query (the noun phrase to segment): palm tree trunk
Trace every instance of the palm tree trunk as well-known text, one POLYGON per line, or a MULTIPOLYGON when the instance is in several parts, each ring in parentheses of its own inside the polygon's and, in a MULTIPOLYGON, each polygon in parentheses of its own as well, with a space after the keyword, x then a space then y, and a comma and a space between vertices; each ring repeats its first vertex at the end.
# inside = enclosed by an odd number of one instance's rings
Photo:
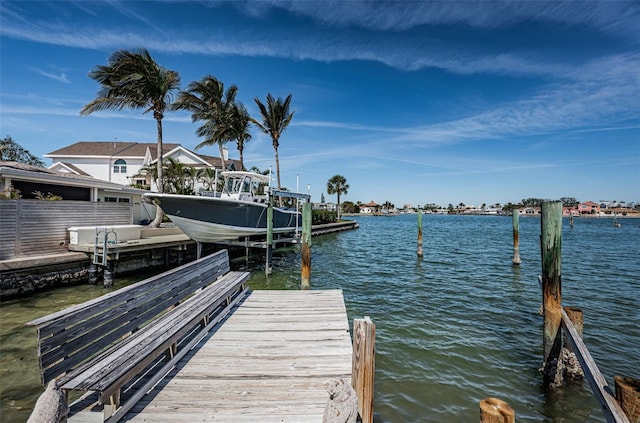
POLYGON ((279 161, 278 148, 276 147, 274 147, 275 153, 276 170, 277 178, 277 182, 278 190, 281 190, 280 170, 279 161))
MULTIPOLYGON (((157 171, 158 175, 157 184, 157 189, 159 193, 163 193, 163 142, 162 119, 157 119, 157 171)), ((158 228, 162 222, 163 218, 163 213, 162 209, 158 206, 156 206, 156 215, 153 221, 148 225, 153 228, 158 228)))
POLYGON ((337 216, 337 221, 341 220, 340 219, 340 188, 337 193, 337 210, 336 208, 337 216))
POLYGON ((220 155, 221 161, 222 171, 226 170, 226 167, 225 163, 224 154, 223 144, 220 142, 218 142, 220 155))
POLYGON ((244 170, 243 152, 243 146, 242 148, 239 144, 238 148, 239 154, 239 158, 241 166, 241 169, 239 170, 244 170))

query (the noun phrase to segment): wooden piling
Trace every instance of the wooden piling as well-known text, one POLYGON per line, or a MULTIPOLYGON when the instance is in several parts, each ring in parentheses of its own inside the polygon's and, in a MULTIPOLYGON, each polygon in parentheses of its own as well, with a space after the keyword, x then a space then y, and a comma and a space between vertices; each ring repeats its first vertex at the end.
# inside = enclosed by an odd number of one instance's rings
POLYGON ((515 423, 515 413, 512 407, 507 403, 499 399, 490 397, 480 401, 480 423, 515 423))
POLYGON ((301 285, 302 289, 310 289, 311 261, 311 238, 312 218, 311 203, 307 201, 303 204, 302 211, 302 232, 301 236, 302 240, 302 246, 301 285))
POLYGON ((519 214, 518 210, 514 209, 512 211, 513 235, 514 255, 512 261, 512 265, 520 265, 521 259, 519 253, 519 214))
POLYGON ((269 198, 267 208, 267 230, 266 249, 265 272, 267 276, 271 275, 272 271, 272 257, 273 235, 273 196, 270 191, 269 198))
POLYGON ((545 386, 558 387, 562 381, 562 373, 559 365, 562 345, 561 340, 561 323, 562 319, 561 300, 561 240, 562 218, 562 203, 558 201, 543 201, 541 215, 541 229, 542 283, 544 324, 543 343, 544 354, 543 377, 545 386))
POLYGON ((103 269, 103 286, 106 287, 111 287, 114 285, 115 273, 115 265, 113 260, 108 260, 106 265, 103 269))
POLYGON ((631 423, 640 423, 640 379, 636 379, 618 376, 614 376, 615 390, 615 397, 627 417, 631 423))
POLYGON ((361 418, 362 423, 373 423, 373 417, 374 378, 375 368, 375 325, 367 315, 364 319, 354 319, 353 326, 353 343, 352 366, 352 386, 357 394, 358 404, 358 412, 361 418))
POLYGON ((423 256, 423 250, 422 243, 423 239, 422 224, 422 210, 418 209, 417 215, 418 235, 418 241, 417 256, 420 258, 424 257, 423 256))

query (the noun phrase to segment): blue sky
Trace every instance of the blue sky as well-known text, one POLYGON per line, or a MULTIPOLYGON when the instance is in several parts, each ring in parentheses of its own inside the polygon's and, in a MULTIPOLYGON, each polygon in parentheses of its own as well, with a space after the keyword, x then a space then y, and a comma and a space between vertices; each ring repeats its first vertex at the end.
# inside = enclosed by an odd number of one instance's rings
MULTIPOLYGON (((254 98, 292 96, 293 121, 280 140, 279 153, 283 185, 291 189, 311 187, 314 202, 326 193, 326 181, 335 174, 344 175, 351 187, 342 200, 402 204, 475 205, 514 202, 530 197, 556 199, 565 196, 586 200, 640 201, 640 3, 623 1, 561 2, 480 2, 240 1, 228 2, 132 1, 52 2, 3 0, 0 4, 0 135, 12 138, 38 157, 78 141, 157 141, 153 118, 138 111, 100 112, 81 118, 78 111, 97 96, 98 84, 86 75, 97 65, 104 65, 114 50, 147 48, 158 63, 181 74, 182 87, 209 74, 239 88, 238 97, 254 116, 258 114, 254 98)), ((163 140, 193 149, 200 141, 187 113, 166 113, 163 140)), ((265 169, 275 164, 271 139, 255 130, 245 150, 245 164, 265 169)), ((218 155, 216 147, 199 150, 205 154, 218 155)), ((230 156, 238 158, 234 145, 230 144, 230 156)))

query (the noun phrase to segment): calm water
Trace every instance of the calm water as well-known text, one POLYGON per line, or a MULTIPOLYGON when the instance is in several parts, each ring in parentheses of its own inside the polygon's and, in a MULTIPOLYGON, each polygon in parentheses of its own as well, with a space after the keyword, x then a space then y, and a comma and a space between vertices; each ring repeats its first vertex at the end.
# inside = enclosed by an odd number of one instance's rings
MULTIPOLYGON (((513 252, 511 218, 478 216, 424 216, 424 259, 416 257, 416 216, 409 215, 393 217, 357 217, 360 229, 312 239, 312 285, 314 289, 343 288, 350 321, 357 317, 370 316, 377 325, 376 342, 375 416, 377 422, 479 422, 478 401, 491 395, 505 400, 515 409, 518 422, 601 422, 605 421, 587 385, 570 386, 551 394, 542 392, 539 368, 542 363, 542 317, 538 315, 541 297, 536 277, 540 273, 539 218, 520 217, 520 268, 510 265, 513 252)), ((640 344, 640 219, 622 219, 622 228, 615 229, 611 219, 577 219, 572 230, 565 219, 562 240, 562 282, 563 304, 580 307, 584 311, 585 343, 612 387, 614 374, 639 378, 640 344)), ((53 290, 25 299, 1 304, 0 373, 1 421, 24 422, 40 392, 35 357, 35 330, 21 326, 24 322, 104 293, 101 287, 83 286, 53 290)), ((235 260, 233 267, 252 271, 251 286, 255 289, 298 289, 300 256, 296 249, 280 251, 274 256, 274 275, 265 279, 260 258, 235 260)))

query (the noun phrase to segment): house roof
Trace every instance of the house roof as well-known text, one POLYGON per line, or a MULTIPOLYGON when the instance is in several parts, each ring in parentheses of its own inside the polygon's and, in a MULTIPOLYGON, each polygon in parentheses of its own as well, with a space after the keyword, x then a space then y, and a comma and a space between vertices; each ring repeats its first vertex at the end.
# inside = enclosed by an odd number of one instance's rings
MULTIPOLYGON (((217 157, 205 155, 198 155, 203 159, 212 166, 218 168, 222 168, 221 158, 217 157)), ((232 162, 236 171, 245 170, 243 169, 239 160, 231 159, 225 159, 225 166, 227 170, 232 162)))
MULTIPOLYGON (((152 159, 156 159, 157 147, 157 143, 143 143, 115 141, 100 141, 96 142, 86 141, 81 141, 74 144, 67 146, 44 155, 49 158, 55 157, 76 156, 93 156, 116 157, 144 157, 147 149, 149 149, 152 159)), ((168 143, 163 143, 163 151, 169 151, 181 146, 180 144, 168 143)))
POLYGON ((8 177, 16 180, 54 184, 81 187, 94 187, 107 190, 131 193, 143 193, 147 191, 118 184, 98 179, 88 176, 65 172, 60 172, 50 169, 16 162, 0 161, 0 177, 8 177))
POLYGON ((52 170, 57 171, 61 168, 66 169, 72 173, 79 174, 77 175, 92 176, 83 170, 72 164, 67 162, 57 162, 50 166, 49 169, 52 170))
POLYGON ((379 205, 373 201, 372 201, 366 204, 363 204, 359 207, 376 207, 379 205))
MULTIPOLYGON (((91 156, 96 157, 144 157, 148 148, 151 155, 151 162, 155 161, 157 157, 157 143, 145 143, 114 141, 100 141, 96 142, 86 141, 81 141, 73 144, 43 155, 48 158, 79 156, 86 157, 91 156)), ((214 167, 221 168, 221 159, 218 157, 199 154, 185 148, 179 144, 171 143, 164 143, 163 148, 164 154, 180 148, 188 151, 214 167)), ((243 170, 239 160, 231 159, 227 159, 225 162, 227 169, 230 163, 233 163, 236 170, 243 170)), ((72 165, 65 163, 67 167, 72 168, 72 165)), ((82 172, 78 168, 78 172, 82 172)))

